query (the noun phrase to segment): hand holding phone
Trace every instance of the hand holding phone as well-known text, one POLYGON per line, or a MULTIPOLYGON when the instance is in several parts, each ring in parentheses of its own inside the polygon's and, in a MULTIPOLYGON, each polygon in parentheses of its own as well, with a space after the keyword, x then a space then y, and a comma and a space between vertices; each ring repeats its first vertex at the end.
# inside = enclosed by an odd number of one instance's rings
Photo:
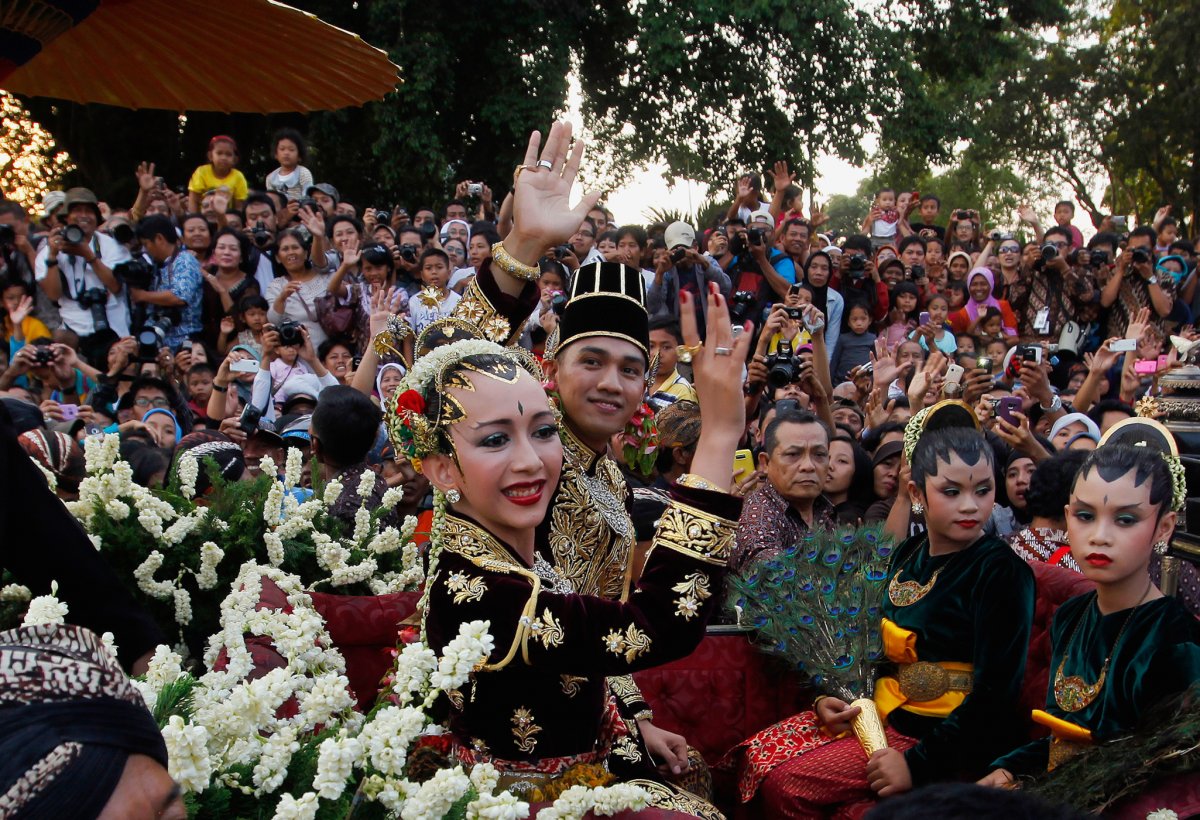
POLYGON ((996 411, 997 417, 1015 426, 1019 426, 1019 421, 1016 419, 1014 414, 1021 412, 1022 406, 1022 400, 1017 397, 1009 396, 1000 398, 997 404, 996 411))
POLYGON ((747 449, 740 449, 735 452, 734 461, 734 479, 737 481, 742 481, 754 471, 754 461, 752 452, 747 449))
POLYGON ((1109 344, 1109 351, 1116 353, 1133 352, 1137 350, 1138 339, 1119 339, 1109 344))
POLYGON ((79 409, 78 405, 70 404, 60 404, 59 409, 63 421, 73 421, 78 417, 79 409))
POLYGON ((918 321, 920 326, 928 325, 931 320, 930 314, 927 310, 920 313, 918 321))

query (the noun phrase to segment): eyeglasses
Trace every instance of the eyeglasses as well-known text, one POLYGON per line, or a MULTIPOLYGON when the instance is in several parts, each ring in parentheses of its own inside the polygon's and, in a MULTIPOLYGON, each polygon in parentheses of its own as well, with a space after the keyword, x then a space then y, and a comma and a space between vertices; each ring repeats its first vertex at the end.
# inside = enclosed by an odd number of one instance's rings
POLYGON ((1050 244, 1059 249, 1067 248, 1070 244, 1064 241, 1058 242, 1049 241, 1045 244, 1050 244))
POLYGON ((161 397, 150 398, 143 396, 136 399, 134 403, 136 407, 143 408, 151 406, 157 409, 167 409, 170 405, 168 399, 161 397))
POLYGON ((999 248, 999 253, 1020 253, 1020 245, 1011 245, 999 248))

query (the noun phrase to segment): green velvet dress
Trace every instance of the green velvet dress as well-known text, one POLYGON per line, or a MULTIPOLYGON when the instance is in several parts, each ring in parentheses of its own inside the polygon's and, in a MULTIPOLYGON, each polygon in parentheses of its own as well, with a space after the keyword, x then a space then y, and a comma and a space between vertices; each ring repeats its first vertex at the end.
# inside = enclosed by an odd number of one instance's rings
MULTIPOLYGON (((1134 608, 1102 616, 1097 605, 1095 591, 1066 601, 1055 614, 1051 630, 1052 645, 1050 678, 1045 711, 1058 718, 1090 730, 1096 743, 1122 736, 1137 726, 1145 712, 1166 698, 1183 691, 1200 678, 1200 625, 1175 597, 1163 597, 1134 608), (1111 650, 1111 657, 1104 686, 1090 704, 1077 712, 1067 712, 1057 704, 1053 685, 1061 662, 1063 677, 1078 676, 1090 685, 1097 681, 1111 650)), ((1050 751, 1050 737, 1037 739, 994 761, 993 768, 1004 768, 1016 775, 1031 775, 1047 771, 1050 751)))
MULTIPOLYGON (((915 784, 977 775, 996 754, 1020 740, 1012 734, 1020 722, 1016 707, 1023 677, 1034 608, 1035 585, 1031 569, 1001 540, 986 535, 962 552, 949 555, 930 556, 927 535, 912 536, 897 549, 892 561, 892 576, 926 585, 940 568, 938 579, 921 600, 901 608, 884 595, 883 616, 917 634, 916 653, 921 661, 972 663, 973 669, 972 692, 945 718, 923 716, 898 708, 887 719, 895 729, 920 741, 904 754, 915 784)), ((880 674, 891 674, 885 665, 880 674)))

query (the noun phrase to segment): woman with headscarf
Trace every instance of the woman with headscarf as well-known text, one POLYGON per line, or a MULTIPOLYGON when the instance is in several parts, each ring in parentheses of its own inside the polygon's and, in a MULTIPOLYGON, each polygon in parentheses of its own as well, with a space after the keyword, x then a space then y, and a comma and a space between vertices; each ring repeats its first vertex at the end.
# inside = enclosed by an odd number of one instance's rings
POLYGON ((831 289, 829 285, 834 266, 831 256, 822 249, 810 253, 804 265, 804 283, 808 285, 813 294, 812 304, 820 310, 825 318, 825 343, 831 357, 841 330, 845 304, 842 296, 837 290, 831 289))
POLYGON ((1017 320, 1008 301, 998 300, 993 296, 994 280, 992 272, 986 268, 975 268, 969 273, 967 286, 969 298, 965 306, 950 316, 950 324, 955 333, 967 333, 974 334, 980 318, 987 307, 994 307, 1001 312, 1004 335, 1015 337, 1017 333, 1017 320))

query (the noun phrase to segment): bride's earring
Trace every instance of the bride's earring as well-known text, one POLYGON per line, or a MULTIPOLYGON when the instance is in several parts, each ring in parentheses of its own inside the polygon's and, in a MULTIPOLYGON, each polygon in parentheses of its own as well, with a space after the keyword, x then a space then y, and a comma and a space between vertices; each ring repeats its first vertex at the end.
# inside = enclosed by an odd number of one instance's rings
POLYGON ((1161 556, 1167 553, 1169 546, 1168 542, 1164 540, 1154 543, 1153 549, 1155 553, 1161 556))
POLYGON ((460 492, 456 488, 452 488, 446 492, 446 498, 449 503, 456 504, 461 501, 462 497, 460 492))

